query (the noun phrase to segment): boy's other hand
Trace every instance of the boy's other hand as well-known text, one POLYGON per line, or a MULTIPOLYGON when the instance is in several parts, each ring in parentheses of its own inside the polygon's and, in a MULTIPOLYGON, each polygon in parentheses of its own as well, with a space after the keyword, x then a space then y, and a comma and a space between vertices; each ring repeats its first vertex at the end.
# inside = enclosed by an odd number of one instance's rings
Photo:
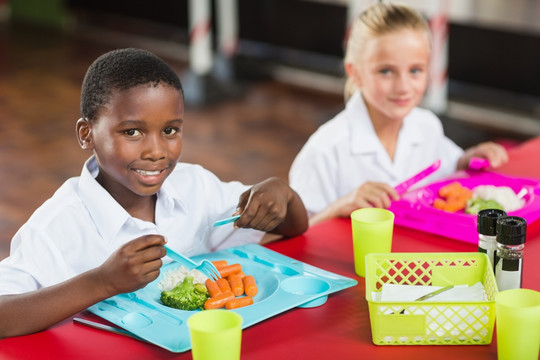
POLYGON ((271 231, 284 221, 287 214, 288 205, 293 195, 292 190, 284 180, 274 177, 263 181, 253 186, 242 194, 239 201, 237 214, 243 214, 235 223, 235 227, 246 228, 251 228, 267 232, 271 231))
POLYGON ((166 242, 164 237, 160 235, 145 235, 129 242, 123 245, 112 254, 98 269, 103 283, 108 293, 112 296, 121 293, 136 291, 155 279, 159 276, 159 270, 162 265, 161 258, 166 255, 166 251, 163 246, 166 242))

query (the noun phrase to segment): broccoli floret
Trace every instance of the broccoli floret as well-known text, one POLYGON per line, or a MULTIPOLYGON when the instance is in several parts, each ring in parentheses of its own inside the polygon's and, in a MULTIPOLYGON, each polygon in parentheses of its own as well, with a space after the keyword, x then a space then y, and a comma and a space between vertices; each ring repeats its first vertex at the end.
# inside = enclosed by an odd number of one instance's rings
POLYGON ((198 283, 194 285, 192 276, 186 276, 183 281, 177 285, 172 289, 168 291, 162 291, 160 298, 164 305, 181 310, 194 310, 202 308, 209 295, 206 286, 198 283))
POLYGON ((477 199, 472 199, 468 201, 465 211, 466 213, 471 214, 476 214, 480 211, 486 209, 497 209, 504 210, 503 206, 494 200, 490 200, 490 199, 485 200, 480 198, 475 198, 477 199))

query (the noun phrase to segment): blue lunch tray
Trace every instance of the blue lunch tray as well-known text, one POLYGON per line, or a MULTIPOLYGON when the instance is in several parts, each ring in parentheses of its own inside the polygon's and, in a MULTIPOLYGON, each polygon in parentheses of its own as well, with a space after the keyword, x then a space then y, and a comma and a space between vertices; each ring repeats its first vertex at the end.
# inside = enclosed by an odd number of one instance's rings
MULTIPOLYGON (((326 302, 328 294, 356 285, 356 280, 329 272, 280 254, 259 245, 250 244, 192 257, 196 262, 203 259, 216 260, 227 260, 229 264, 239 263, 246 274, 255 276, 259 292, 254 298, 254 304, 249 306, 233 310, 243 317, 242 329, 295 307, 312 307, 321 305, 326 302)), ((197 311, 184 311, 164 306, 160 300, 160 291, 157 285, 168 271, 179 267, 179 263, 173 262, 163 266, 160 276, 144 288, 132 293, 122 294, 107 299, 88 308, 89 311, 121 327, 142 339, 173 352, 181 352, 189 350, 191 346, 187 319, 197 311)))

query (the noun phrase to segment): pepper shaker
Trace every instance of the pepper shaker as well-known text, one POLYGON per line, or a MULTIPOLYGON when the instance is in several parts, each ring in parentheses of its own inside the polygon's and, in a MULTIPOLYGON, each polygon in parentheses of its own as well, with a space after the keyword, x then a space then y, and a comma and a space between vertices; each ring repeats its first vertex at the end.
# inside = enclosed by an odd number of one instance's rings
POLYGON ((486 253, 491 263, 491 266, 495 272, 495 256, 497 248, 496 231, 496 226, 498 218, 502 217, 507 215, 505 211, 497 209, 486 209, 478 212, 477 217, 477 229, 479 238, 478 247, 478 252, 486 253))
POLYGON ((495 259, 495 275, 499 291, 521 288, 522 283, 523 263, 523 254, 526 237, 526 220, 520 217, 512 216, 498 218, 496 228, 497 249, 495 259))

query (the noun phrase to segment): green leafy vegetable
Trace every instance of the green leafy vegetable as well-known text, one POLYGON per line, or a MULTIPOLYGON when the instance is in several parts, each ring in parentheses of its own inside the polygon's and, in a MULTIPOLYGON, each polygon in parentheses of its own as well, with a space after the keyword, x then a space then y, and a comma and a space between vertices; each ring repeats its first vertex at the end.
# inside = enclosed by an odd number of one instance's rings
POLYGON ((160 298, 164 305, 181 310, 195 310, 203 307, 204 303, 209 297, 206 286, 198 283, 194 285, 192 276, 186 276, 182 282, 169 291, 162 291, 160 298))
POLYGON ((494 200, 489 200, 491 199, 486 200, 481 198, 475 198, 477 199, 473 199, 469 200, 465 209, 465 212, 469 214, 476 214, 480 211, 486 209, 497 209, 504 210, 503 206, 496 201, 494 200))

